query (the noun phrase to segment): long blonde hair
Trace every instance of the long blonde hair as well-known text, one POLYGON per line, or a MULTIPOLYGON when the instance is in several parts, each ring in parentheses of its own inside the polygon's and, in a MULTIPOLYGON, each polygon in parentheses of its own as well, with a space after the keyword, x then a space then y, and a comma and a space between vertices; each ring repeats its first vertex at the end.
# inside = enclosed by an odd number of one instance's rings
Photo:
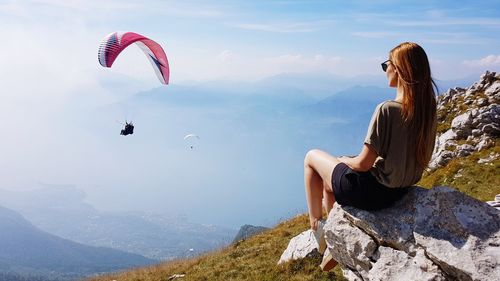
POLYGON ((392 49, 389 56, 392 64, 396 67, 398 79, 398 87, 402 86, 403 91, 402 112, 402 116, 410 131, 410 136, 415 146, 415 152, 417 163, 422 169, 426 167, 430 160, 432 155, 432 149, 436 135, 435 129, 436 115, 436 94, 437 87, 431 76, 431 72, 428 58, 422 47, 415 43, 409 42, 404 42, 392 49))

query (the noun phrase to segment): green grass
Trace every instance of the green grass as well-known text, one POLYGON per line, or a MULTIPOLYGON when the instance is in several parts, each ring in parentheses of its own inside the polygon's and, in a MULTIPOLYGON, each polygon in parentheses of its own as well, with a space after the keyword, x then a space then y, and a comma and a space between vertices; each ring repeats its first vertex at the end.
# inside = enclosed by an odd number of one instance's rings
POLYGON ((189 281, 194 280, 198 281, 219 280, 251 281, 256 280, 289 280, 293 281, 324 280, 344 280, 339 265, 332 272, 322 272, 318 266, 322 260, 320 256, 294 261, 278 266, 277 262, 292 238, 308 228, 309 223, 306 215, 301 215, 297 217, 281 223, 272 229, 246 240, 241 241, 226 248, 194 258, 167 262, 154 266, 141 268, 121 273, 106 275, 89 279, 93 281, 115 280, 124 281, 163 281, 173 274, 185 274, 184 278, 175 280, 189 281))
POLYGON ((500 141, 496 140, 495 146, 479 152, 476 152, 464 158, 456 158, 450 161, 446 166, 436 170, 431 173, 425 173, 423 177, 417 185, 429 188, 435 186, 446 185, 454 188, 472 197, 482 201, 488 201, 492 200, 496 194, 500 194, 500 178, 499 174, 500 168, 500 159, 497 159, 487 164, 478 164, 477 161, 482 158, 487 158, 492 153, 496 153, 500 154, 500 141), (457 174, 463 175, 457 178, 457 174))

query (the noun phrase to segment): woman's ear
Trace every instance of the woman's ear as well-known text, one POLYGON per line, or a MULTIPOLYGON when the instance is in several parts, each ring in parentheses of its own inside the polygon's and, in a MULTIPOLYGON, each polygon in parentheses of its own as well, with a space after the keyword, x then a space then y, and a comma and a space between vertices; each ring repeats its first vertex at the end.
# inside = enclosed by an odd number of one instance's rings
POLYGON ((399 80, 399 75, 398 70, 395 66, 394 71, 394 73, 395 77, 399 80))

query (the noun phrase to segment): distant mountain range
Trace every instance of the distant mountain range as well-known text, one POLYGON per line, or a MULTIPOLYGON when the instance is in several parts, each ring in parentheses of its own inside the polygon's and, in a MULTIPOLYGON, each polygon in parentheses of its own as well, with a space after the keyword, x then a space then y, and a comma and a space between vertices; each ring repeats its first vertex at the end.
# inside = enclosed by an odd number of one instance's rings
POLYGON ((341 118, 351 121, 356 121, 360 118, 365 119, 367 114, 371 115, 377 104, 383 101, 393 99, 395 96, 395 90, 388 88, 381 88, 373 86, 355 86, 339 92, 312 105, 305 108, 307 112, 321 116, 333 116, 341 118))
POLYGON ((93 247, 70 241, 45 232, 35 227, 20 214, 4 207, 0 207, 0 271, 4 274, 41 276, 45 276, 49 279, 72 280, 94 274, 115 271, 132 267, 149 265, 157 262, 139 255, 102 247, 93 247))
POLYGON ((100 212, 90 205, 83 202, 85 196, 84 192, 72 186, 54 186, 46 185, 39 189, 26 192, 17 192, 0 190, 0 204, 17 210, 21 213, 40 229, 67 239, 92 246, 107 247, 138 254, 157 260, 168 260, 212 250, 228 244, 234 236, 236 230, 209 225, 191 223, 184 218, 141 213, 114 213, 100 212))

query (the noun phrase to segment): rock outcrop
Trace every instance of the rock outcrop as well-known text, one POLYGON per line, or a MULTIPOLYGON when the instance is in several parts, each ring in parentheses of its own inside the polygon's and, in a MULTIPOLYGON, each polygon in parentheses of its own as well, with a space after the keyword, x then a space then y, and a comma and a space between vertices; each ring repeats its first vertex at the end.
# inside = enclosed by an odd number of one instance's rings
MULTIPOLYGON (((351 207, 342 207, 337 204, 330 213, 324 229, 329 250, 342 268, 345 277, 349 280, 497 280, 500 275, 500 212, 491 206, 447 187, 437 187, 429 190, 413 186, 407 195, 390 208, 377 211, 365 211, 351 207)), ((300 245, 314 246, 310 253, 317 252, 317 242, 302 239, 302 244, 295 244, 293 238, 281 259, 288 252, 302 253, 299 255, 287 255, 289 259, 301 258, 308 255, 300 245)), ((307 231, 300 235, 307 236, 307 231)))
POLYGON ((283 253, 279 259, 278 264, 281 264, 288 261, 300 259, 316 255, 320 255, 318 250, 319 246, 318 242, 315 237, 313 231, 309 229, 305 231, 291 239, 287 248, 283 253))
POLYGON ((413 188, 407 196, 390 208, 374 212, 369 212, 349 207, 342 208, 338 206, 331 212, 325 228, 328 244, 335 259, 339 261, 345 271, 350 271, 361 280, 493 280, 500 275, 500 212, 487 204, 476 200, 450 188, 438 187, 431 190, 420 188, 413 188), (346 231, 358 231, 356 236, 346 235, 346 231), (396 269, 398 273, 392 274, 396 269))
POLYGON ((241 240, 247 239, 251 237, 269 229, 269 228, 261 226, 245 225, 243 225, 238 232, 233 241, 233 243, 237 242, 241 240))
POLYGON ((465 157, 476 151, 480 151, 494 145, 495 141, 500 135, 500 73, 487 72, 481 76, 479 81, 475 83, 468 88, 451 88, 443 94, 438 97, 438 126, 448 129, 438 134, 432 159, 429 165, 429 170, 434 170, 445 165, 452 159, 458 157, 465 157))

